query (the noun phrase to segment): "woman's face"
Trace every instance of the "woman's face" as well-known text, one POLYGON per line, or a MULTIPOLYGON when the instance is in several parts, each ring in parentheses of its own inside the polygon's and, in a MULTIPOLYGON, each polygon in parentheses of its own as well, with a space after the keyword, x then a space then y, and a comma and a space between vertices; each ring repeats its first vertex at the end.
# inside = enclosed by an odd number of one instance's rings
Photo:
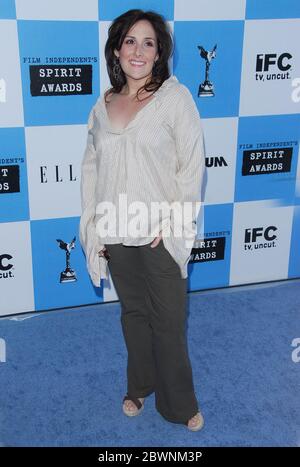
POLYGON ((140 80, 146 78, 151 75, 154 62, 158 59, 157 46, 157 38, 154 29, 149 21, 145 20, 140 20, 132 26, 125 37, 121 48, 119 51, 115 50, 114 52, 117 57, 119 57, 120 65, 127 79, 129 77, 136 80, 140 80))

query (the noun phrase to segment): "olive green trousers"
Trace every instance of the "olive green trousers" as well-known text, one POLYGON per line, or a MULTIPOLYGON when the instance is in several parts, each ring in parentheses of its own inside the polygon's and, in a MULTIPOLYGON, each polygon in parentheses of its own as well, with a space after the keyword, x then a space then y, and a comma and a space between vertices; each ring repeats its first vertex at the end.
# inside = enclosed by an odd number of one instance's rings
POLYGON ((187 338, 187 280, 181 277, 179 266, 166 249, 162 239, 156 247, 152 248, 151 243, 140 246, 125 246, 121 244, 106 244, 105 246, 110 256, 108 266, 121 306, 121 324, 128 354, 127 367, 127 391, 129 396, 141 398, 146 397, 154 392, 156 409, 166 420, 176 423, 185 423, 198 412, 198 405, 194 391, 192 369, 188 353, 187 338))

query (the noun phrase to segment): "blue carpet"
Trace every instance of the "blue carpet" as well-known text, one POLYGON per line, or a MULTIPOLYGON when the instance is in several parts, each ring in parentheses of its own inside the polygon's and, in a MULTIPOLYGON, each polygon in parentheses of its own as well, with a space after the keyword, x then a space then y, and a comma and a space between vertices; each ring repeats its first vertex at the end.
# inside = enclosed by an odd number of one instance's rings
POLYGON ((293 362, 291 341, 300 335, 300 281, 293 281, 189 294, 188 339, 196 392, 205 420, 205 427, 199 432, 190 432, 184 426, 167 422, 155 410, 153 393, 145 402, 145 409, 139 417, 127 418, 121 411, 122 399, 126 390, 126 350, 121 331, 119 302, 19 316, 20 320, 4 318, 0 320, 0 337, 5 338, 7 349, 7 362, 0 364, 1 383, 0 404, 0 445, 9 446, 183 446, 300 446, 300 363, 293 362))

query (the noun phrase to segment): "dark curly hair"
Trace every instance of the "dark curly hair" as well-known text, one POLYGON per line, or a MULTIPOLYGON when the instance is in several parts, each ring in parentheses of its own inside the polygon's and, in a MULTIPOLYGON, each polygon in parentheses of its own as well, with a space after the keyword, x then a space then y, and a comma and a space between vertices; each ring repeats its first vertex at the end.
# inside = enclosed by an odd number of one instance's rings
POLYGON ((148 92, 152 91, 155 92, 170 75, 168 65, 168 61, 173 52, 173 39, 168 24, 162 16, 153 11, 144 11, 140 9, 131 9, 114 19, 109 28, 108 33, 108 38, 104 49, 108 74, 112 87, 105 92, 105 102, 107 96, 112 93, 119 93, 126 83, 126 76, 121 68, 119 79, 114 76, 113 68, 116 63, 116 57, 114 53, 115 49, 119 51, 121 49, 124 39, 128 32, 135 23, 140 20, 146 20, 150 22, 156 34, 158 50, 157 51, 159 56, 152 71, 151 80, 143 86, 137 90, 137 95, 144 90, 148 92))

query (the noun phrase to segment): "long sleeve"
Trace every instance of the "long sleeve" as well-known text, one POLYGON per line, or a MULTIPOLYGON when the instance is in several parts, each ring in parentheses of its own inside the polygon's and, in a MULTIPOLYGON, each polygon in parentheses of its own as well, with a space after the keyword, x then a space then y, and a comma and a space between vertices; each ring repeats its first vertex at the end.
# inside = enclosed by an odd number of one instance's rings
MULTIPOLYGON (((177 168, 175 177, 176 187, 176 198, 171 210, 170 223, 170 238, 165 238, 165 242, 169 249, 178 258, 178 262, 185 277, 187 276, 187 266, 197 232, 197 218, 201 209, 203 180, 205 168, 205 156, 203 134, 200 116, 198 110, 191 94, 187 87, 181 86, 181 94, 176 107, 177 111, 175 116, 173 132, 175 141, 177 161, 177 168), (183 203, 188 202, 189 208, 183 203)), ((169 227, 166 222, 165 228, 169 227)))
POLYGON ((105 246, 101 244, 96 231, 95 221, 96 207, 96 186, 97 180, 96 153, 93 141, 93 135, 92 131, 94 119, 94 107, 89 115, 88 124, 88 129, 87 142, 81 166, 81 179, 80 183, 81 205, 81 216, 79 226, 79 236, 82 247, 86 256, 86 261, 87 269, 94 285, 99 288, 101 276, 106 278, 106 274, 101 274, 101 270, 105 270, 105 258, 99 257, 98 252, 105 246))
MULTIPOLYGON (((176 149, 178 160, 178 167, 176 175, 177 194, 178 207, 182 208, 185 202, 191 203, 192 207, 192 212, 186 210, 183 220, 184 235, 187 242, 187 247, 192 248, 197 231, 196 225, 202 199, 201 195, 205 165, 205 159, 203 133, 201 122, 198 110, 191 94, 187 87, 182 87, 182 93, 178 107, 178 113, 176 114, 174 131, 175 135, 176 149)), ((176 226, 176 219, 174 219, 174 225, 176 226)))

